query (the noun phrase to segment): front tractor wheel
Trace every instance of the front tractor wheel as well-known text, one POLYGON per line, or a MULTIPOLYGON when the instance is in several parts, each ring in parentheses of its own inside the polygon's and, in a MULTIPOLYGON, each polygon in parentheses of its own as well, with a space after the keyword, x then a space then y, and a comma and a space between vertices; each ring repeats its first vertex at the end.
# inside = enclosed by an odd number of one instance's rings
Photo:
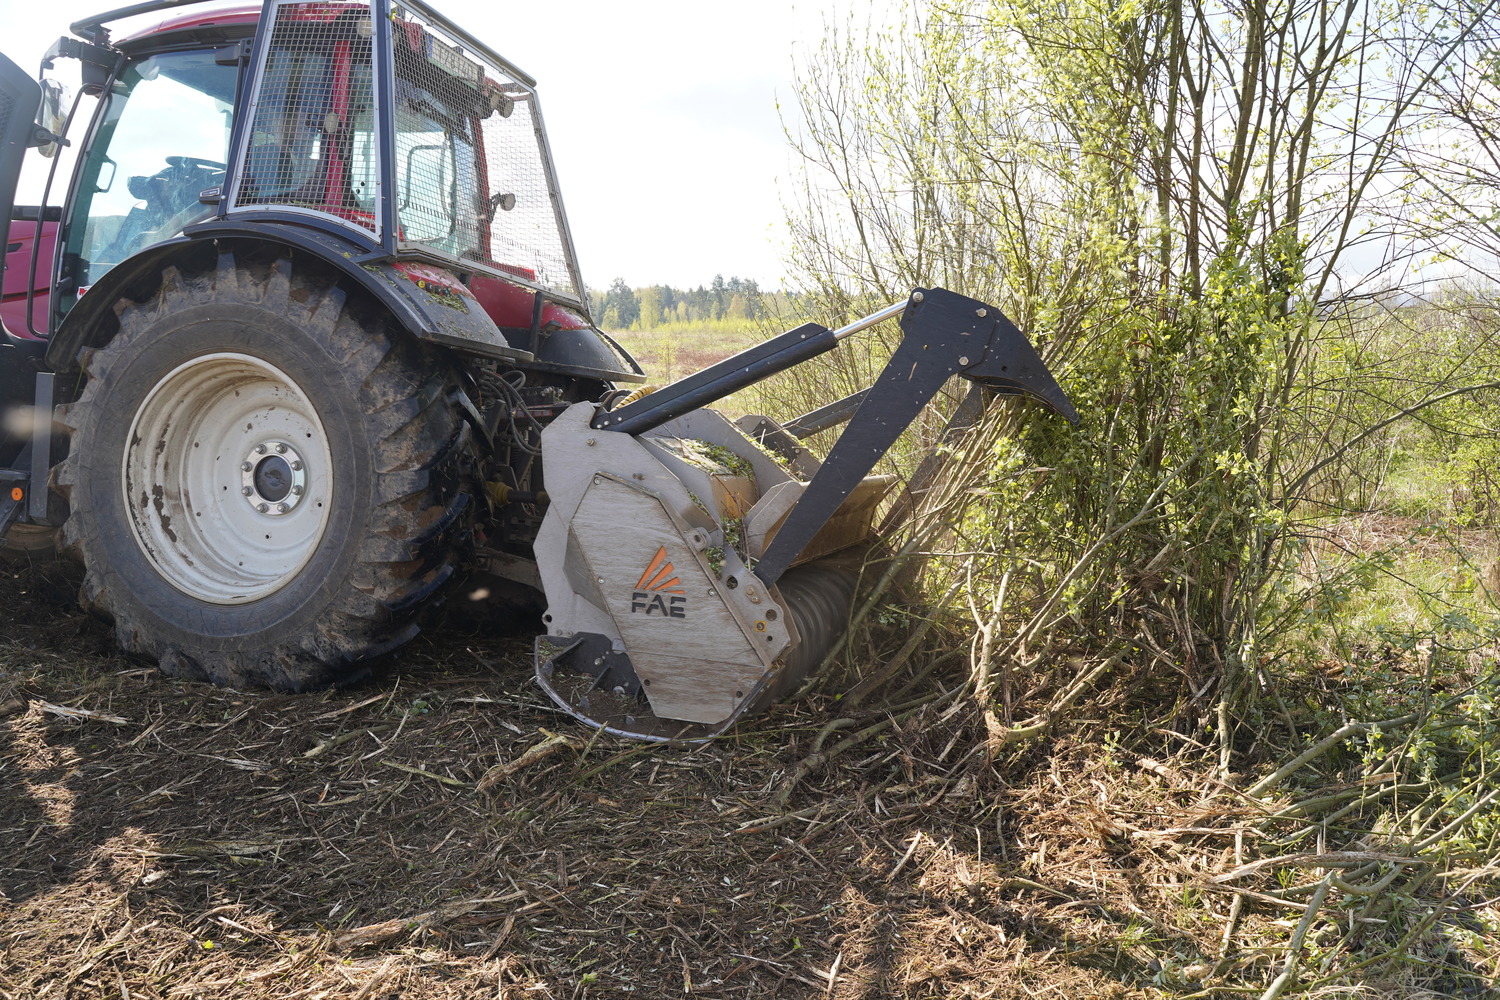
POLYGON ((154 300, 121 303, 121 330, 108 345, 83 360, 91 381, 65 418, 75 428, 71 453, 56 478, 72 504, 63 543, 86 564, 83 603, 113 618, 121 647, 157 660, 168 673, 291 690, 350 680, 364 672, 364 662, 414 636, 420 607, 450 578, 470 545, 467 436, 452 397, 453 376, 447 365, 387 328, 377 313, 354 309, 336 283, 294 273, 289 260, 254 267, 225 254, 214 271, 188 277, 169 269, 154 300))
POLYGON ((34 560, 44 560, 52 558, 54 553, 56 529, 48 525, 18 524, 12 525, 6 534, 0 537, 0 560, 17 563, 34 560))

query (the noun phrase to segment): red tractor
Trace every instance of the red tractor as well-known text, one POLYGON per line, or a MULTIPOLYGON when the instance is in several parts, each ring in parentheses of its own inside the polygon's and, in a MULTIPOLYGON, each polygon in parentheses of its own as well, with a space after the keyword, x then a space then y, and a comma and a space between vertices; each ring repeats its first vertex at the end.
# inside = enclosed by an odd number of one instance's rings
POLYGON ((881 484, 868 470, 949 375, 962 374, 984 392, 1030 394, 1072 418, 1071 407, 1026 340, 997 310, 942 290, 926 291, 840 331, 806 325, 639 400, 622 389, 645 378, 632 358, 592 324, 531 78, 418 0, 268 0, 262 9, 188 14, 116 40, 109 23, 194 1, 154 0, 78 22, 45 56, 39 82, 0 56, 0 200, 9 208, 0 364, 0 538, 10 551, 57 547, 84 563, 83 604, 114 621, 119 645, 177 675, 291 690, 348 681, 415 634, 423 610, 459 572, 477 569, 546 594, 546 634, 538 642, 538 675, 561 704, 590 723, 651 739, 719 730, 786 690, 834 639, 853 586, 827 557, 866 540, 881 484), (785 428, 759 417, 733 426, 704 405, 899 313, 913 354, 862 396, 785 428), (12 206, 22 154, 72 144, 72 175, 51 177, 42 207, 12 206), (44 72, 61 58, 79 62, 83 87, 69 108, 44 72), (796 439, 843 420, 850 426, 821 465, 796 439))

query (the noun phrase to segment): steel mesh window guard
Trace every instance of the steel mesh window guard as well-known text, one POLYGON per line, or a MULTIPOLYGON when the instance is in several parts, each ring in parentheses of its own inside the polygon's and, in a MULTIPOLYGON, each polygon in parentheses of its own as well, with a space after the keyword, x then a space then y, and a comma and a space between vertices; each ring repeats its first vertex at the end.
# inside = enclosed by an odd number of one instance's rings
POLYGON ((242 141, 242 166, 231 200, 231 209, 271 208, 332 217, 379 237, 378 204, 381 185, 371 51, 373 33, 370 6, 358 3, 278 3, 265 49, 250 124, 242 141))
POLYGON ((393 9, 393 45, 396 209, 399 245, 471 267, 477 264, 573 300, 579 299, 561 211, 555 199, 534 91, 416 11, 400 6, 393 9))
POLYGON ((356 228, 403 257, 425 258, 465 271, 485 271, 538 289, 586 309, 531 80, 465 34, 447 27, 422 4, 403 4, 282 0, 273 4, 247 127, 240 140, 240 169, 228 201, 227 211, 270 211, 317 216, 356 228), (371 58, 382 39, 388 39, 386 58, 371 58))

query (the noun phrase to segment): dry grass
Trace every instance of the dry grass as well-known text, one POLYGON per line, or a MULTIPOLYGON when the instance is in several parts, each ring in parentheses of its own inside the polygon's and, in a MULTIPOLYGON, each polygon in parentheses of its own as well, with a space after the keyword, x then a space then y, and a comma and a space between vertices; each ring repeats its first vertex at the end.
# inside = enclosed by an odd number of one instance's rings
MULTIPOLYGON (((1298 903, 1277 898, 1276 864, 1243 872, 1268 834, 1265 805, 1211 779, 1214 753, 1191 738, 1162 730, 1156 759, 1123 752, 1109 735, 1121 723, 1152 732, 1138 702, 1094 700, 1047 741, 992 753, 979 716, 949 698, 894 712, 874 698, 846 721, 826 693, 749 723, 732 738, 697 748, 651 748, 588 733, 558 714, 531 683, 526 638, 437 629, 401 654, 395 670, 357 689, 302 696, 228 690, 167 679, 111 650, 105 629, 65 603, 73 583, 62 569, 9 572, 13 609, 0 641, 0 996, 7 1000, 76 997, 393 1000, 484 997, 1134 997, 1260 994, 1279 971, 1298 903), (882 726, 817 767, 807 762, 830 738, 882 726)), ((1362 995, 1413 995, 1386 983, 1358 983, 1362 995)))

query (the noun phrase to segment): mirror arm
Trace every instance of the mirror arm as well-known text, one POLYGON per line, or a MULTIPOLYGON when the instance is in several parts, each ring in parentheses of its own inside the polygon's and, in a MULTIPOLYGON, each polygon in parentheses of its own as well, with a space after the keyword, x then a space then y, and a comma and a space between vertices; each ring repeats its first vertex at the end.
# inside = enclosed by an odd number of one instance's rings
POLYGON ((65 146, 71 146, 70 140, 56 134, 44 127, 37 125, 28 144, 28 148, 39 148, 54 144, 65 146))
POLYGON ((53 62, 58 58, 74 58, 86 63, 112 70, 121 55, 119 51, 105 45, 100 45, 67 36, 58 38, 46 52, 42 60, 41 68, 44 70, 53 68, 53 62))

